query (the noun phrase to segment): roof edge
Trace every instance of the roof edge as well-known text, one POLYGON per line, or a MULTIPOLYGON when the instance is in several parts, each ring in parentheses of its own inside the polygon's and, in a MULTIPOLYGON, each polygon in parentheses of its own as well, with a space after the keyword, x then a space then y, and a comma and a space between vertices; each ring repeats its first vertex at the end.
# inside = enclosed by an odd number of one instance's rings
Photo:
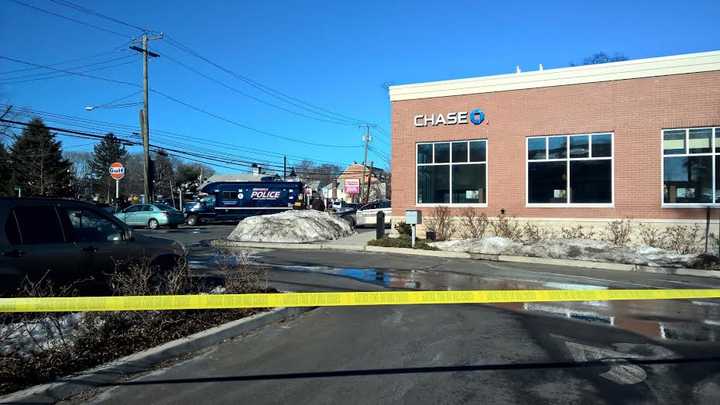
POLYGON ((720 51, 703 52, 597 64, 496 75, 450 80, 389 86, 390 101, 395 101, 507 91, 609 81, 715 71, 720 71, 720 51))

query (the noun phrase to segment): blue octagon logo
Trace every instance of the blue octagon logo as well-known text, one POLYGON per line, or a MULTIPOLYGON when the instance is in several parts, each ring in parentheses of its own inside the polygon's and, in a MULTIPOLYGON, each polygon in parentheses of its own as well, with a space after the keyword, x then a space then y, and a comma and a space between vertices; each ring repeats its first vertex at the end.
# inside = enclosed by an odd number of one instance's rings
POLYGON ((469 116, 469 120, 475 125, 480 125, 485 119, 485 114, 482 110, 478 109, 473 109, 475 110, 470 111, 468 115, 469 116))

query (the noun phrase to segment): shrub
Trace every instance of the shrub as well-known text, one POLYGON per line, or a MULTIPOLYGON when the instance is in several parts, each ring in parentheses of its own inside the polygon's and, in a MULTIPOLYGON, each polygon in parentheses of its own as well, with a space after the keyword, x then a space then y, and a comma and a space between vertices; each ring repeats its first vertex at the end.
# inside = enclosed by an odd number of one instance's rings
POLYGON ((404 235, 411 236, 412 232, 412 226, 409 224, 404 223, 406 222, 400 222, 395 225, 395 228, 400 235, 404 235))
POLYGON ((574 226, 568 227, 562 226, 560 232, 560 238, 565 239, 593 239, 595 235, 595 230, 591 227, 586 228, 582 225, 579 224, 574 226))
MULTIPOLYGON (((61 376, 96 366, 103 363, 251 314, 254 310, 232 309, 226 310, 141 311, 73 314, 54 313, 44 314, 0 314, 0 394, 14 391, 29 385, 44 383, 61 376)), ((203 280, 191 277, 185 259, 162 271, 146 261, 130 264, 125 272, 111 275, 108 281, 114 294, 175 294, 207 292, 203 280)), ((222 255, 219 264, 223 277, 217 282, 226 293, 237 293, 267 291, 266 269, 251 264, 247 255, 222 255)), ((74 295, 78 292, 70 286, 60 289, 43 280, 32 284, 26 280, 20 296, 61 296, 74 295)))
POLYGON ((611 222, 606 225, 606 239, 610 242, 617 246, 626 246, 630 242, 631 230, 631 223, 629 219, 625 219, 621 220, 616 220, 611 222))
POLYGON ((676 225, 665 228, 663 235, 663 248, 674 251, 681 254, 687 254, 698 253, 700 249, 698 245, 700 233, 700 228, 697 224, 693 226, 688 226, 676 225))
POLYGON ((535 224, 529 223, 531 222, 527 222, 523 225, 522 232, 522 237, 523 241, 533 243, 542 240, 546 239, 550 236, 550 232, 541 228, 541 227, 535 224))
POLYGON ((442 241, 450 239, 454 231, 451 216, 450 209, 444 206, 441 206, 433 208, 431 217, 426 220, 425 224, 428 231, 435 232, 436 240, 442 241))
POLYGON ((661 229, 657 227, 647 224, 640 223, 638 226, 638 235, 640 242, 644 245, 654 247, 662 248, 665 244, 665 236, 661 229))
POLYGON ((522 240, 523 231, 521 226, 518 221, 501 213, 496 219, 490 222, 490 223, 494 236, 502 237, 517 241, 522 240))
POLYGON ((481 239, 485 234, 489 225, 489 221, 485 213, 480 213, 478 216, 478 210, 468 207, 462 211, 461 234, 462 237, 468 239, 481 239))
MULTIPOLYGON (((370 240, 367 245, 374 246, 386 247, 401 248, 412 248, 411 237, 404 235, 400 237, 396 238, 390 238, 386 237, 382 239, 374 240, 370 240)), ((426 240, 418 239, 420 240, 416 240, 415 249, 432 250, 438 250, 436 247, 430 246, 426 240)))

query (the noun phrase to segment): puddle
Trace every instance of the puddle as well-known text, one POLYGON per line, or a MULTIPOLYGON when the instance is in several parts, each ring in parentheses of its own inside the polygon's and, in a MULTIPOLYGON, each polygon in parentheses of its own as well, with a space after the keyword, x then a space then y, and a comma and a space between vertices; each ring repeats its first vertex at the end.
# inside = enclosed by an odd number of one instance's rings
MULTIPOLYGON (((589 323, 619 328, 656 339, 692 342, 713 342, 720 341, 720 300, 658 300, 656 301, 608 301, 553 303, 525 303, 491 304, 493 306, 514 311, 564 318, 589 323)), ((400 271, 365 268, 310 266, 274 266, 272 270, 320 273, 340 277, 344 277, 371 284, 384 286, 390 289, 461 290, 517 290, 540 289, 583 290, 600 290, 610 288, 604 285, 567 282, 497 278, 441 271, 422 271, 418 270, 400 271)))

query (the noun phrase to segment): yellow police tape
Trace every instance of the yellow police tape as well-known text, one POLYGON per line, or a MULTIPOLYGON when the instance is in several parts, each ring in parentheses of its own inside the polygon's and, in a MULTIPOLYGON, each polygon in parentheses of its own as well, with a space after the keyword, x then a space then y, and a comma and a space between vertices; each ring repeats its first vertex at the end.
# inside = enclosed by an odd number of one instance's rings
POLYGON ((193 295, 81 297, 21 298, 0 298, 0 312, 67 312, 213 309, 294 307, 366 306, 375 305, 461 304, 476 304, 499 303, 635 300, 704 299, 720 298, 720 289, 643 289, 641 290, 484 290, 462 291, 392 291, 370 292, 327 292, 193 295))

